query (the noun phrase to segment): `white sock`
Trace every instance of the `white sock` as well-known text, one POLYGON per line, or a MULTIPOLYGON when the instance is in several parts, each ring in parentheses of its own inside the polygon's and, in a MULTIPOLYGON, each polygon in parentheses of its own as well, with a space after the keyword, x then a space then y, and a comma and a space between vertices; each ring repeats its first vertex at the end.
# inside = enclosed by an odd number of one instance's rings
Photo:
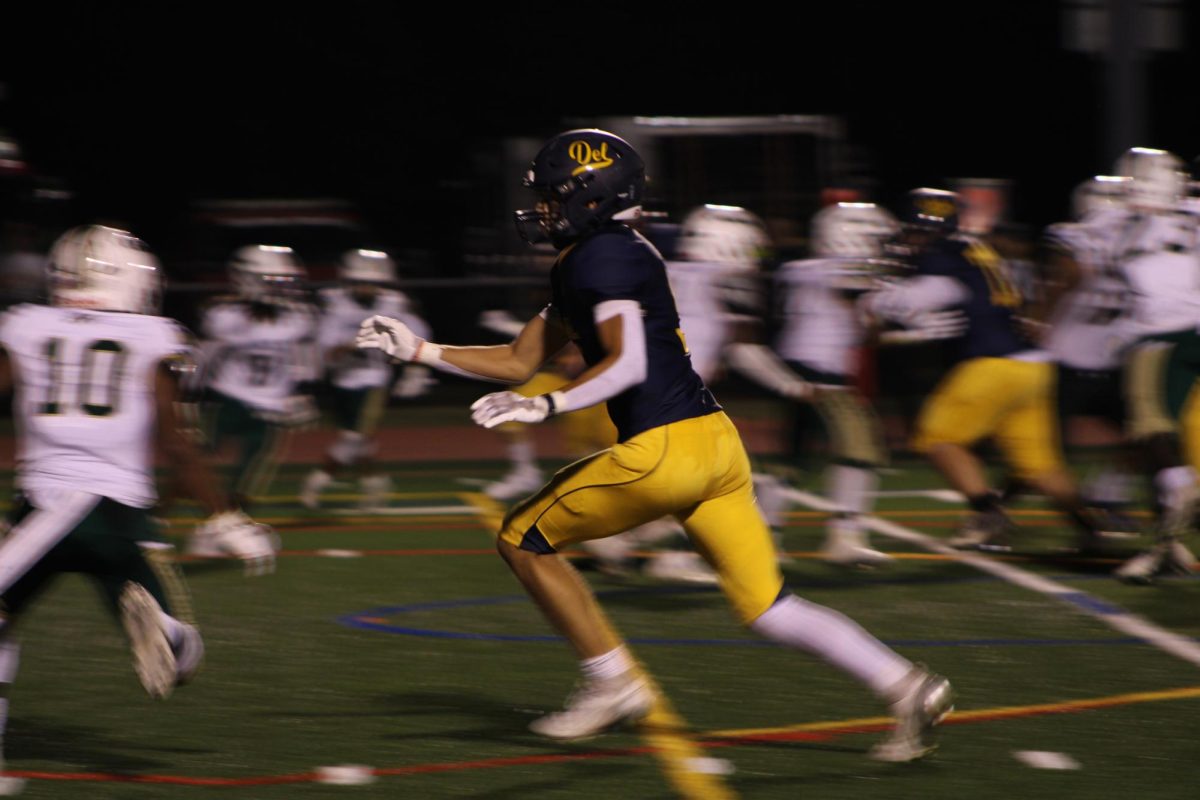
POLYGON ((625 647, 622 645, 609 652, 593 658, 585 659, 580 662, 580 670, 587 679, 603 681, 619 677, 632 669, 633 663, 625 647))
POLYGON ((827 495, 838 511, 856 514, 864 513, 873 508, 874 497, 872 493, 876 490, 879 482, 878 475, 873 469, 836 464, 829 467, 827 474, 827 495))
POLYGON ((767 639, 790 647, 807 651, 846 672, 867 686, 877 695, 890 702, 895 689, 913 668, 913 664, 876 639, 849 618, 831 609, 805 601, 794 595, 787 595, 752 622, 750 628, 767 639))
POLYGON ((538 469, 536 461, 536 451, 533 441, 525 435, 518 438, 510 439, 507 449, 510 462, 515 470, 534 471, 538 469))

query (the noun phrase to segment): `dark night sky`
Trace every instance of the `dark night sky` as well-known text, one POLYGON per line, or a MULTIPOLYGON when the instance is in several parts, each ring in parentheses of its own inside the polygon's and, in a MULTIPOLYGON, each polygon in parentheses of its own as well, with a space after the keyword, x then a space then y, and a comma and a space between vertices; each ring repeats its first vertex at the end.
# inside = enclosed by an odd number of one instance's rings
MULTIPOLYGON (((1016 178, 1020 211, 1040 223, 1064 211, 1068 188, 1092 172, 1102 171, 1099 71, 1090 58, 1061 51, 1057 2, 968 2, 954 3, 729 4, 718 14, 704 14, 691 5, 554 4, 513 3, 476 10, 456 6, 418 21, 410 5, 356 2, 325 3, 321 12, 297 14, 292 6, 184 6, 173 4, 99 11, 92 4, 58 5, 38 19, 11 15, 0 78, 9 88, 0 123, 15 132, 37 169, 67 177, 94 210, 114 213, 154 226, 195 196, 299 193, 343 196, 385 208, 419 228, 437 217, 438 186, 468 174, 471 148, 491 136, 553 134, 564 118, 640 114, 722 115, 832 112, 846 117, 851 141, 868 149, 885 195, 957 174, 1016 178)), ((1151 66, 1149 145, 1167 147, 1190 159, 1200 150, 1194 81, 1200 62, 1192 50, 1157 58, 1151 66)))

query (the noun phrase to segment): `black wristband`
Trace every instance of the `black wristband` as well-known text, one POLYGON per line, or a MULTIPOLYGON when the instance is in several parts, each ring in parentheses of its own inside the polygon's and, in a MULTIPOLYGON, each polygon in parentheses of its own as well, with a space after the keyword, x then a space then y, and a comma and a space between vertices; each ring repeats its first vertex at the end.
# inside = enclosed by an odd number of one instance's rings
POLYGON ((547 393, 540 396, 546 400, 548 408, 547 417, 554 416, 556 412, 556 405, 551 393, 547 393))

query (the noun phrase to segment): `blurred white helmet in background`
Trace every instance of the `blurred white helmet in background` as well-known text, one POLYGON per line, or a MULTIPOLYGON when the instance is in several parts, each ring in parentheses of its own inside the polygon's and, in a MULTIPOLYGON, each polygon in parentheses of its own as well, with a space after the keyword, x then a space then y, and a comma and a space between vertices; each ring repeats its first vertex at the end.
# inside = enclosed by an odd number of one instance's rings
POLYGON ((396 281, 396 265, 386 252, 362 249, 349 250, 341 256, 338 267, 339 279, 345 282, 380 283, 390 283, 396 281))
POLYGON ((1181 159, 1168 151, 1139 147, 1135 147, 1125 152, 1117 161, 1114 170, 1116 175, 1130 178, 1127 188, 1128 203, 1133 209, 1167 210, 1176 208, 1185 196, 1187 191, 1188 177, 1181 159))
POLYGON ((820 210, 812 219, 811 242, 811 252, 814 257, 875 258, 882 256, 885 242, 899 232, 898 222, 888 211, 872 203, 856 203, 838 203, 820 210))
POLYGON ((245 299, 260 302, 283 302, 293 299, 306 275, 289 247, 266 245, 251 245, 237 249, 229 262, 230 278, 238 294, 245 299))
POLYGON ((704 205, 691 211, 682 224, 679 243, 679 254, 683 260, 720 264, 738 269, 757 270, 771 243, 762 220, 741 206, 704 205))
POLYGON ((99 225, 76 227, 62 235, 52 247, 47 264, 49 298, 52 305, 66 307, 151 314, 159 312, 162 286, 161 268, 158 261, 141 240, 126 231, 99 225))
POLYGON ((1082 182, 1073 190, 1071 198, 1072 216, 1076 219, 1081 219, 1088 214, 1100 210, 1126 207, 1130 178, 1124 176, 1096 175, 1082 182))

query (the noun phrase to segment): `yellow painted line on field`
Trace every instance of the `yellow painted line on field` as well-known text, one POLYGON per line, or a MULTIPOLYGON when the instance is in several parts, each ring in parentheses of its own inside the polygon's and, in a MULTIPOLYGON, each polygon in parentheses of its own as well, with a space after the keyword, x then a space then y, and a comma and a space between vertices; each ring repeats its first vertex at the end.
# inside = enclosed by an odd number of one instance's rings
MULTIPOLYGON (((1136 704, 1200 698, 1200 685, 1174 689, 1129 693, 1048 703, 1017 706, 1007 706, 965 711, 955 710, 947 719, 945 724, 978 722, 1083 711, 1136 704)), ((890 717, 871 717, 836 721, 827 721, 775 727, 719 730, 708 731, 703 735, 707 738, 735 738, 803 733, 828 732, 851 729, 873 728, 892 723, 890 717)))
POLYGON ((651 749, 651 753, 658 761, 664 773, 681 797, 691 800, 731 800, 738 797, 722 778, 719 769, 709 765, 719 765, 724 763, 707 755, 684 719, 679 715, 662 690, 642 664, 638 663, 636 667, 656 694, 656 701, 650 712, 637 726, 639 736, 651 749))

